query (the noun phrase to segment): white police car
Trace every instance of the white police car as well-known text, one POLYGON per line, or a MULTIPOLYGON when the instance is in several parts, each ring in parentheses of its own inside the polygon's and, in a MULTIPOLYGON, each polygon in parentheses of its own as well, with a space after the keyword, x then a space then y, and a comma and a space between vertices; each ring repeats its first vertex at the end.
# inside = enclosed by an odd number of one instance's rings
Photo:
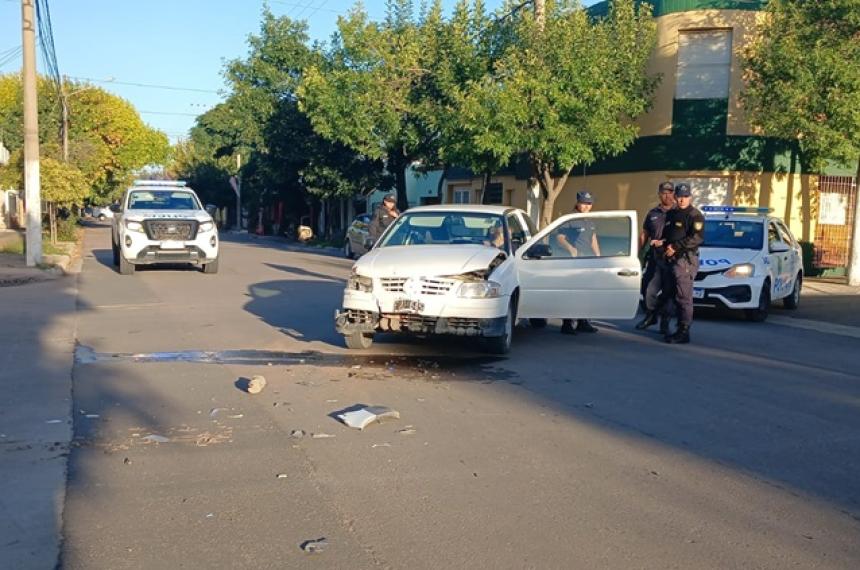
POLYGON ((782 299, 785 309, 796 309, 799 303, 803 276, 801 247, 781 219, 768 215, 769 209, 714 206, 705 206, 701 209, 705 217, 705 238, 700 250, 700 267, 695 280, 693 294, 695 305, 743 310, 750 321, 766 320, 772 300, 782 299))

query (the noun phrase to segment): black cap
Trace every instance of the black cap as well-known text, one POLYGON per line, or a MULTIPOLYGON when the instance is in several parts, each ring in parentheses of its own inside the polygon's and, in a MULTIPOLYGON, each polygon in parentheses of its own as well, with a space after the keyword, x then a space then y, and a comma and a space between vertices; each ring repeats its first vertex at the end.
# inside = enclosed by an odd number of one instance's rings
POLYGON ((671 181, 665 181, 661 183, 660 183, 658 187, 658 194, 659 192, 668 191, 666 190, 673 192, 675 188, 671 181))
POLYGON ((584 191, 577 192, 576 198, 578 203, 589 204, 593 204, 594 200, 592 194, 588 191, 582 190, 584 191))
POLYGON ((689 185, 682 183, 675 186, 675 197, 687 197, 691 196, 691 191, 689 185))
POLYGON ((396 202, 396 198, 394 194, 390 194, 390 193, 383 196, 383 201, 387 201, 396 202))

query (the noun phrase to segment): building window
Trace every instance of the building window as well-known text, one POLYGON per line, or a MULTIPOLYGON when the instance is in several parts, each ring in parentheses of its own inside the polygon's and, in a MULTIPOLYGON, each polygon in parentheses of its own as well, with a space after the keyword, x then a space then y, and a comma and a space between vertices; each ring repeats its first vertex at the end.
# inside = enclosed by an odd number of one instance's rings
POLYGON ((470 200, 471 194, 471 187, 455 187, 452 191, 452 203, 457 204, 468 204, 472 201, 470 200))
POLYGON ((703 31, 681 31, 679 37, 677 76, 675 99, 679 100, 702 99, 728 99, 730 82, 732 30, 705 30, 703 31))

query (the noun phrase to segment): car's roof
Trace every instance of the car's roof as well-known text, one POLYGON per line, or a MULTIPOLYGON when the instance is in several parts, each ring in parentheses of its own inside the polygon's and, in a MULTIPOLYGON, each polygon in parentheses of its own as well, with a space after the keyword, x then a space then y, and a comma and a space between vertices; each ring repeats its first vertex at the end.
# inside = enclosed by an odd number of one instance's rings
POLYGON ((511 211, 515 211, 518 209, 510 206, 491 205, 469 204, 442 204, 438 205, 432 205, 412 207, 407 210, 407 213, 420 212, 452 212, 475 213, 483 213, 501 215, 511 211))

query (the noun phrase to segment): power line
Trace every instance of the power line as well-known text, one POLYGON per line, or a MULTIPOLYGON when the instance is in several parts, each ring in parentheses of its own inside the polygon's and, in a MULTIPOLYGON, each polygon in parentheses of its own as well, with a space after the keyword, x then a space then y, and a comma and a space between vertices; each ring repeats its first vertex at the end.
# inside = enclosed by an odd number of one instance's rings
MULTIPOLYGON (((292 7, 293 8, 311 8, 315 5, 311 4, 302 4, 295 2, 288 2, 276 0, 269 0, 273 3, 292 7)), ((315 9, 337 14, 340 14, 342 11, 331 9, 321 7, 326 3, 325 1, 320 4, 321 5, 315 9)), ((313 15, 314 11, 310 14, 313 15)))
POLYGON ((83 77, 71 77, 69 78, 81 81, 85 81, 97 83, 121 85, 157 89, 205 93, 220 94, 220 92, 215 90, 164 85, 133 82, 119 81, 112 79, 99 79, 83 77))
POLYGON ((196 117, 200 114, 190 113, 177 112, 155 111, 149 111, 139 110, 138 113, 145 114, 163 115, 186 116, 196 117))

